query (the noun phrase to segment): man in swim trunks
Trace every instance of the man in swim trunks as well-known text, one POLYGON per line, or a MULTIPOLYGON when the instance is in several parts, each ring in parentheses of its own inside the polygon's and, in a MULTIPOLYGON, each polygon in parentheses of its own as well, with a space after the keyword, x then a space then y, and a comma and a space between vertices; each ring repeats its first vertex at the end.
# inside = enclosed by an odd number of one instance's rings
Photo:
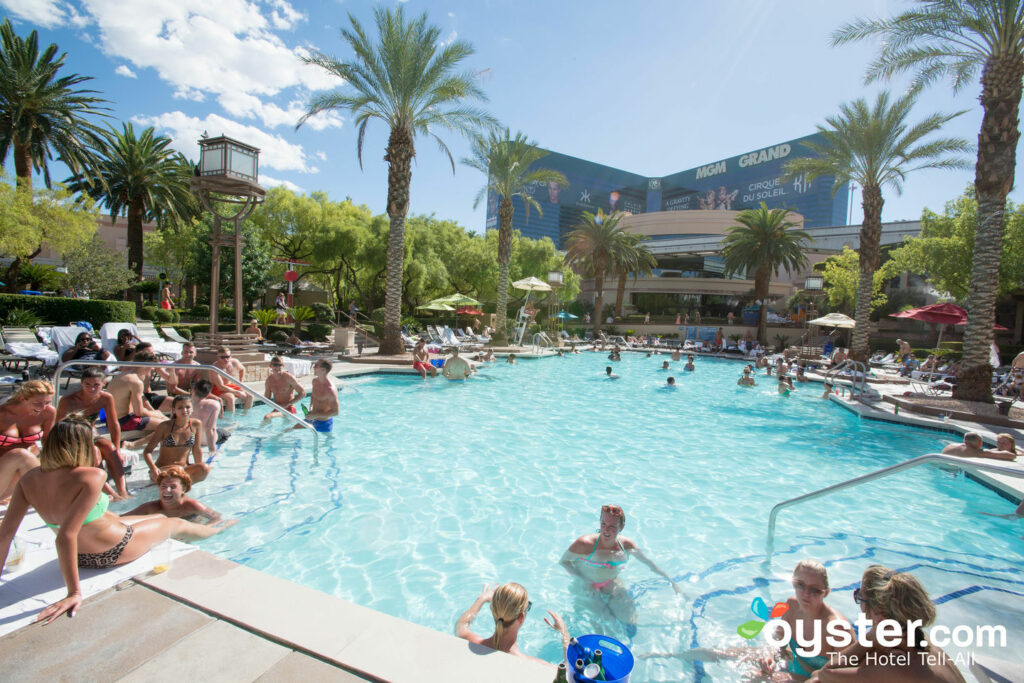
MULTIPOLYGON (((235 400, 239 398, 243 400, 243 408, 247 410, 252 407, 253 399, 252 395, 242 390, 239 384, 227 381, 221 376, 216 373, 207 372, 209 379, 213 385, 212 394, 222 399, 226 412, 234 412, 235 400)), ((232 357, 230 348, 220 345, 216 350, 218 357, 214 365, 230 375, 240 383, 244 383, 245 369, 241 362, 232 357)))
POLYGON ((314 373, 311 393, 310 410, 306 413, 305 418, 318 432, 327 433, 332 431, 333 425, 333 418, 339 414, 339 401, 337 388, 332 378, 329 374, 333 367, 332 363, 326 359, 318 359, 313 367, 314 373))
MULTIPOLYGON (((266 378, 264 394, 270 399, 292 414, 296 413, 294 405, 300 401, 307 393, 292 374, 284 370, 284 363, 281 356, 274 356, 270 363, 270 375, 266 378)), ((283 416, 277 409, 270 411, 263 419, 265 420, 283 416)))
POLYGON ((446 359, 442 371, 443 376, 450 380, 464 380, 469 378, 472 373, 472 368, 469 362, 465 359, 460 357, 458 348, 453 348, 451 357, 446 359))
MULTIPOLYGON (((150 369, 143 367, 124 367, 119 374, 113 375, 106 389, 113 397, 121 431, 154 431, 159 424, 167 419, 161 412, 150 407, 143 398, 144 388, 143 376, 150 374, 150 369)), ((139 362, 151 362, 155 359, 150 354, 141 353, 134 359, 139 362)))
POLYGON ((103 390, 105 374, 101 368, 91 365, 84 370, 79 390, 61 397, 58 404, 56 420, 60 420, 72 413, 80 412, 93 426, 95 436, 95 422, 101 410, 104 412, 110 438, 94 438, 94 444, 98 455, 106 465, 109 476, 114 481, 115 489, 110 491, 116 498, 128 498, 128 492, 126 486, 124 466, 125 459, 120 450, 120 427, 113 395, 103 390))
POLYGON ((427 348, 425 340, 421 339, 416 343, 413 352, 413 369, 417 371, 424 380, 429 371, 431 377, 436 377, 437 371, 435 367, 430 363, 429 352, 427 348))
MULTIPOLYGON (((166 375, 168 400, 177 395, 190 395, 191 385, 198 376, 198 370, 182 369, 174 369, 166 375)), ((196 349, 192 342, 184 342, 182 349, 181 358, 175 361, 175 364, 192 365, 200 365, 195 361, 196 349)), ((170 401, 164 401, 165 406, 153 406, 163 411, 170 412, 170 401)))

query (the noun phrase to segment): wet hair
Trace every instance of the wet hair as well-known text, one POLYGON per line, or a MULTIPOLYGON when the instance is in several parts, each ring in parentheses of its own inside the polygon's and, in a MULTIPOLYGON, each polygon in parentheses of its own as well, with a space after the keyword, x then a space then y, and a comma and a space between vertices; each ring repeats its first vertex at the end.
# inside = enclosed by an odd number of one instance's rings
POLYGON ((510 626, 526 611, 529 600, 526 588, 516 582, 508 582, 495 589, 490 604, 491 611, 495 622, 494 649, 498 649, 505 628, 510 626))
POLYGON ((606 513, 618 518, 620 522, 619 527, 620 531, 625 528, 626 516, 624 511, 620 506, 607 504, 601 506, 601 513, 602 515, 606 513))
MULTIPOLYGON (((935 607, 920 581, 912 574, 893 570, 881 565, 871 565, 865 571, 862 577, 860 589, 860 599, 866 607, 876 609, 884 618, 893 619, 903 623, 914 620, 920 620, 923 627, 932 624, 936 615, 935 607)), ((923 634, 917 634, 912 639, 912 643, 919 644, 923 639, 923 634)))
POLYGON ((42 446, 40 454, 40 467, 43 472, 69 467, 94 466, 94 443, 92 426, 81 413, 74 413, 57 422, 50 431, 42 446))
POLYGON ((127 329, 120 329, 117 334, 117 340, 118 344, 122 344, 129 340, 132 335, 131 331, 127 329))
POLYGON ((213 385, 209 380, 202 379, 195 382, 192 388, 192 390, 196 397, 200 399, 206 398, 212 391, 213 385))
POLYGON ((333 365, 331 361, 325 358, 322 358, 317 361, 316 365, 320 365, 320 366, 325 368, 328 373, 333 369, 333 365))
POLYGON ((1016 444, 1015 439, 1012 434, 1006 433, 997 434, 997 445, 999 439, 1005 439, 1009 440, 1011 446, 1009 450, 1012 452, 1016 452, 1016 444))
POLYGON ((808 571, 818 576, 822 581, 826 590, 830 587, 826 568, 820 561, 806 557, 798 562, 793 571, 793 576, 802 571, 808 571))
POLYGON ((610 366, 606 366, 606 374, 611 374, 612 370, 612 367, 610 366))
POLYGON ((54 395, 55 391, 51 383, 45 380, 30 380, 19 385, 9 398, 7 404, 14 404, 23 402, 39 396, 50 396, 54 395))
POLYGON ((965 444, 975 444, 979 446, 979 447, 983 445, 983 439, 981 435, 975 432, 968 432, 964 434, 963 440, 965 444))
POLYGON ((81 377, 83 381, 86 379, 95 379, 97 378, 102 379, 106 376, 104 371, 101 367, 95 366, 88 366, 83 370, 81 377))
POLYGON ((183 491, 187 493, 191 489, 192 483, 192 479, 186 470, 181 465, 173 465, 161 471, 157 477, 157 484, 160 485, 164 479, 171 478, 179 479, 182 483, 183 491))
POLYGON ((670 377, 667 378, 667 384, 672 385, 676 384, 675 383, 675 378, 670 376, 670 377))

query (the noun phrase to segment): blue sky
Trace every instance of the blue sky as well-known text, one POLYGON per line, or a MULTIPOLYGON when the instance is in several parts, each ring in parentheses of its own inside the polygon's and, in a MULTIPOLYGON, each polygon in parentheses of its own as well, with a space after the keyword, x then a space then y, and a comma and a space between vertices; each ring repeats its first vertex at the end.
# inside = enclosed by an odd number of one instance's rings
MULTIPOLYGON (((408 0, 403 7, 415 15, 425 10, 445 40, 466 39, 477 49, 465 67, 478 72, 489 101, 484 106, 506 125, 553 150, 655 178, 809 134, 845 100, 873 96, 881 86, 864 86, 862 75, 875 46, 829 47, 829 32, 857 16, 886 16, 906 6, 904 2, 830 2, 795 0, 736 0, 621 2, 475 0, 451 2, 408 0)), ((357 163, 355 131, 345 113, 313 119, 297 132, 293 129, 311 93, 343 85, 298 57, 314 48, 344 59, 350 57, 337 32, 351 13, 371 31, 373 2, 331 0, 0 0, 21 36, 36 28, 44 44, 55 42, 68 53, 67 70, 95 77, 91 85, 112 101, 113 121, 129 120, 172 137, 176 147, 195 160, 199 134, 226 134, 261 147, 261 182, 309 192, 321 189, 337 200, 347 196, 383 213, 386 195, 386 165, 382 159, 388 131, 374 122, 366 135, 363 170, 357 163)), ((485 178, 469 167, 457 166, 455 175, 433 142, 421 139, 413 172, 411 211, 453 219, 476 231, 483 230, 485 204, 474 210, 472 202, 485 178)), ((917 219, 923 207, 939 210, 973 181, 973 166, 967 171, 921 171, 908 177, 902 197, 887 190, 884 220, 917 219)), ((955 96, 944 82, 921 95, 914 119, 935 111, 968 110, 944 131, 976 143, 981 117, 976 84, 955 96)), ((446 138, 457 160, 469 154, 466 141, 449 134, 446 138)), ((859 195, 854 198, 853 221, 860 222, 859 195)), ((900 92, 903 81, 887 86, 900 92)))

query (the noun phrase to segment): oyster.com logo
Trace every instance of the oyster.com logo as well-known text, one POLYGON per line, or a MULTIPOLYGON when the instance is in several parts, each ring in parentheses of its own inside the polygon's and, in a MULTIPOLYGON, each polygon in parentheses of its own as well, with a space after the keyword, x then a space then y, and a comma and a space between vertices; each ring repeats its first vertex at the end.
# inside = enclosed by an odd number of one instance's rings
POLYGON ((751 612, 760 619, 749 620, 737 627, 737 633, 742 637, 748 640, 755 638, 763 629, 765 625, 769 620, 778 618, 785 614, 789 607, 786 603, 780 602, 776 603, 773 607, 769 608, 762 598, 757 597, 752 601, 751 608, 751 612))

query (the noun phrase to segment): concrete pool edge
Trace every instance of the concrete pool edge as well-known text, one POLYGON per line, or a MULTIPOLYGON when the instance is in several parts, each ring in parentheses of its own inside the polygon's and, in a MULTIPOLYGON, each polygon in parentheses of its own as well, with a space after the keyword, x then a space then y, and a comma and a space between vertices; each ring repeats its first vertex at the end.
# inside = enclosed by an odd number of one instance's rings
POLYGON ((459 638, 255 570, 197 549, 175 561, 166 573, 137 576, 135 580, 153 590, 262 637, 370 680, 423 682, 463 680, 485 680, 499 682, 548 683, 555 673, 552 667, 471 644, 459 638))

